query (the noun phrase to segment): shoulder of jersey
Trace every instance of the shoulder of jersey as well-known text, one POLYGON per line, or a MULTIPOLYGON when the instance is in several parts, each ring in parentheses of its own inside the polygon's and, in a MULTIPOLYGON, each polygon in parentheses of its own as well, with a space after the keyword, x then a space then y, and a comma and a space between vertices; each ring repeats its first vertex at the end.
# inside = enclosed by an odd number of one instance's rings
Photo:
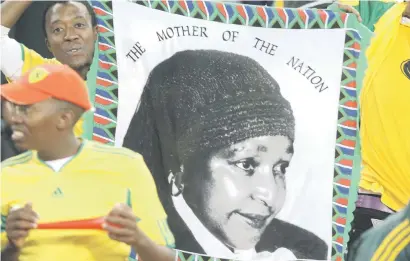
POLYGON ((56 58, 52 58, 47 61, 51 64, 61 64, 56 58))
POLYGON ((8 168, 6 167, 11 167, 25 164, 29 162, 32 159, 33 155, 32 151, 28 151, 19 155, 12 157, 1 162, 1 169, 8 168))
POLYGON ((129 149, 121 147, 116 147, 109 145, 108 145, 93 141, 88 141, 88 146, 90 150, 96 153, 103 153, 108 154, 113 158, 117 158, 117 157, 121 158, 138 159, 143 158, 140 154, 133 151, 129 149))

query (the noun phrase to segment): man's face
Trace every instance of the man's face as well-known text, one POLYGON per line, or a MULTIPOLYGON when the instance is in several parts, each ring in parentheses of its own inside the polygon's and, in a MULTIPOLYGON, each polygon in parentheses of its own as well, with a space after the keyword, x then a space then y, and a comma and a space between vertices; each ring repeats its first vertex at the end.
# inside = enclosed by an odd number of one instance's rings
POLYGON ((51 99, 28 106, 22 106, 14 104, 6 100, 3 108, 4 108, 8 117, 7 121, 11 127, 12 133, 12 139, 17 148, 24 150, 40 150, 49 144, 53 136, 53 132, 56 128, 56 108, 51 99))
POLYGON ((403 14, 403 16, 409 18, 410 20, 410 1, 408 1, 407 4, 406 8, 403 14))
POLYGON ((264 137, 251 138, 221 150, 212 157, 209 162, 209 176, 195 189, 190 188, 188 192, 196 191, 202 195, 198 197, 194 196, 195 201, 188 199, 189 195, 184 193, 184 198, 205 226, 226 245, 236 249, 251 249, 256 245, 265 229, 283 206, 286 194, 285 181, 285 173, 293 154, 292 144, 287 137, 279 136, 268 136, 264 137))
POLYGON ((47 12, 46 17, 47 44, 56 59, 62 63, 68 65, 75 70, 83 68, 92 64, 94 53, 94 45, 97 38, 97 32, 96 28, 92 26, 91 17, 85 5, 79 2, 69 2, 66 4, 56 4, 47 12))

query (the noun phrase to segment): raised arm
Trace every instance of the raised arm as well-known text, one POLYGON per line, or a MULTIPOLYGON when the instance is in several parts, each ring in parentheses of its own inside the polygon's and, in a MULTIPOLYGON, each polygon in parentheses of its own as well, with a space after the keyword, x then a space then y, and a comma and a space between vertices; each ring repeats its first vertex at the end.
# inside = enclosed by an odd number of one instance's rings
POLYGON ((8 0, 1 4, 1 25, 8 28, 12 28, 24 12, 30 5, 33 2, 30 0, 23 0, 25 1, 17 0, 8 0))
POLYGON ((2 61, 1 66, 1 70, 9 80, 14 80, 18 78, 21 74, 24 63, 22 56, 22 50, 21 46, 18 42, 13 39, 9 38, 8 34, 10 30, 15 24, 24 12, 29 6, 33 2, 30 0, 21 1, 17 0, 8 0, 1 4, 1 33, 0 37, 1 59, 2 61))

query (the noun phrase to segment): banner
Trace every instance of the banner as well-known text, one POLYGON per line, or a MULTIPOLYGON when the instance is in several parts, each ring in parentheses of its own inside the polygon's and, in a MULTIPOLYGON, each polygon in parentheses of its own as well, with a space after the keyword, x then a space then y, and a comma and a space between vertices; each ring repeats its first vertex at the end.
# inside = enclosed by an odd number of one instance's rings
POLYGON ((171 230, 175 237, 179 260, 343 260, 356 194, 360 161, 357 134, 358 111, 357 100, 363 73, 361 58, 369 37, 368 32, 360 30, 356 18, 326 10, 286 9, 200 1, 120 1, 106 2, 92 1, 98 20, 99 32, 99 62, 95 100, 96 107, 93 139, 129 148, 142 154, 155 180, 159 196, 166 212, 171 230))

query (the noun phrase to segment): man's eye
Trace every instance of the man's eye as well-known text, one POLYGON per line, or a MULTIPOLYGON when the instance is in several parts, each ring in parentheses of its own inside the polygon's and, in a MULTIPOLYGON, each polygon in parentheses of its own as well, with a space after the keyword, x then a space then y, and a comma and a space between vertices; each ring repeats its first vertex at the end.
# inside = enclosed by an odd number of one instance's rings
POLYGON ((25 112, 28 111, 29 107, 30 109, 30 105, 21 105, 20 108, 21 106, 21 110, 25 112))
POLYGON ((61 28, 55 28, 53 31, 53 33, 58 33, 62 32, 63 29, 61 28))
POLYGON ((28 111, 30 107, 30 105, 16 105, 15 107, 17 112, 20 113, 26 114, 28 111))
POLYGON ((75 25, 76 28, 81 28, 85 27, 85 24, 81 23, 78 23, 76 24, 75 25))

